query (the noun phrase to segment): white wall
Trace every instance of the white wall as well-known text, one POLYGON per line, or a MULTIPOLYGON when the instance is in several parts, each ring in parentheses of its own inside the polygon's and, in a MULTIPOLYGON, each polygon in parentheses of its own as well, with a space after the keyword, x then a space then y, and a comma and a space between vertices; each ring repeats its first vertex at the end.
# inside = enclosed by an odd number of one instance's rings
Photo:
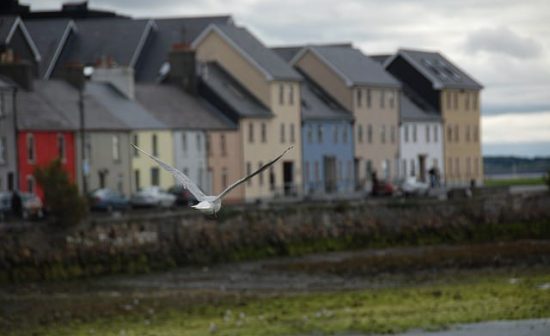
POLYGON ((210 194, 210 183, 208 182, 206 140, 205 132, 199 131, 182 130, 173 132, 175 167, 185 173, 192 181, 196 182, 199 186, 206 194, 210 194), (185 141, 181 140, 184 135, 185 137, 185 141))
POLYGON ((426 155, 426 176, 429 176, 427 171, 434 166, 434 158, 437 162, 437 166, 441 175, 442 183, 444 179, 443 140, 442 124, 435 122, 403 122, 400 127, 400 169, 399 177, 404 178, 411 175, 412 171, 412 161, 414 161, 414 175, 418 178, 420 177, 419 166, 419 155, 426 155), (427 127, 429 130, 429 140, 426 135, 427 127), (416 141, 414 137, 414 129, 416 126, 416 141), (407 173, 406 177, 404 170, 406 167, 407 173), (406 133, 408 127, 408 138, 406 133))

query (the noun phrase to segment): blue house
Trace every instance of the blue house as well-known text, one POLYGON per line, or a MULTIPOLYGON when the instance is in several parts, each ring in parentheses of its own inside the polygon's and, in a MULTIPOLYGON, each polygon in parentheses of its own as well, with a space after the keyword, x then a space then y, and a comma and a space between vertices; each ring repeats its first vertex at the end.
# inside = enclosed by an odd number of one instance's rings
POLYGON ((313 82, 305 76, 301 89, 302 139, 304 194, 313 197, 323 195, 345 194, 353 191, 355 183, 354 160, 353 116, 313 82))

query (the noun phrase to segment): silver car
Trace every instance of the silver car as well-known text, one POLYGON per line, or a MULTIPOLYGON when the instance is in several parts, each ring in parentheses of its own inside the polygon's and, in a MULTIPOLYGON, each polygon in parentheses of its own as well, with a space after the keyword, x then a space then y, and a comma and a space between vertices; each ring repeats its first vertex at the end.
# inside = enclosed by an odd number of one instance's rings
POLYGON ((152 186, 154 187, 147 187, 140 190, 131 197, 130 202, 133 207, 156 207, 169 208, 175 206, 176 197, 169 193, 158 187, 152 186))

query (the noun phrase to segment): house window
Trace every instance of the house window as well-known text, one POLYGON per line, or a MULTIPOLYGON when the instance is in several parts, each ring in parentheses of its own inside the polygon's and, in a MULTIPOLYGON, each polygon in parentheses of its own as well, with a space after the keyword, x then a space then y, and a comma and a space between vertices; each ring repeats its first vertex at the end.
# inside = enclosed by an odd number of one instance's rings
POLYGON ((465 108, 466 110, 470 110, 470 94, 471 93, 467 92, 465 94, 465 108))
POLYGON ((226 156, 226 143, 225 134, 221 134, 220 137, 220 144, 221 156, 226 156))
POLYGON ((293 105, 294 103, 294 89, 293 85, 290 85, 289 88, 289 105, 293 105))
POLYGON ((459 157, 455 158, 455 172, 457 177, 461 176, 460 175, 460 171, 459 158, 457 158, 459 157))
MULTIPOLYGON (((134 134, 133 137, 133 144, 137 147, 139 147, 139 143, 138 138, 139 140, 138 134, 134 134)), ((133 153, 134 157, 139 157, 139 150, 136 148, 134 148, 133 153)))
POLYGON ((312 127, 313 126, 309 125, 307 127, 307 135, 308 143, 312 144, 311 143, 313 142, 313 132, 312 127))
POLYGON ((474 110, 478 110, 479 109, 478 102, 478 94, 479 93, 475 92, 473 94, 473 108, 474 110))
POLYGON ((459 126, 456 124, 454 127, 454 141, 457 142, 459 141, 459 126))
POLYGON ((348 140, 348 129, 346 125, 344 125, 343 128, 343 133, 342 131, 343 137, 342 135, 343 141, 344 142, 342 143, 347 144, 348 140))
POLYGON ((202 138, 200 133, 196 133, 196 141, 197 151, 202 151, 202 138))
POLYGON ((262 143, 266 143, 267 141, 267 128, 265 123, 261 123, 261 139, 262 143))
POLYGON ((181 144, 183 153, 186 154, 187 150, 187 134, 186 132, 182 132, 181 135, 181 144))
POLYGON ((58 133, 57 136, 57 142, 58 158, 63 162, 67 161, 66 160, 65 140, 64 135, 60 133, 58 133))
POLYGON ((372 126, 373 125, 369 124, 367 126, 367 141, 370 145, 372 143, 373 137, 373 131, 372 126))
POLYGON ((310 175, 309 169, 310 169, 309 165, 309 161, 306 161, 304 165, 304 183, 308 183, 309 179, 309 173, 310 175))
POLYGON ((445 102, 446 100, 446 105, 447 109, 451 110, 451 92, 449 91, 446 92, 446 97, 445 102))
POLYGON ((252 122, 250 122, 248 126, 248 137, 249 143, 253 143, 254 141, 254 126, 252 122))
POLYGON ((134 169, 134 179, 136 190, 139 190, 141 188, 140 177, 140 170, 136 169, 135 171, 134 169))
POLYGON ((474 127, 474 142, 479 142, 479 127, 480 126, 476 125, 474 127))
POLYGON ((281 143, 285 143, 286 139, 285 138, 285 127, 284 123, 281 123, 280 128, 280 141, 281 143))
POLYGON ((7 140, 5 136, 1 136, 3 137, 0 137, 0 164, 5 164, 7 161, 7 140))
POLYGON ((279 104, 282 105, 284 104, 284 86, 283 84, 279 84, 279 104))
POLYGON ((410 175, 411 177, 415 177, 416 175, 416 170, 415 161, 416 160, 412 159, 410 161, 410 175))
POLYGON ((418 125, 414 124, 412 126, 412 134, 413 142, 416 143, 417 141, 417 126, 418 125))
POLYGON ((154 156, 158 156, 158 139, 156 134, 153 134, 152 137, 152 153, 154 156))
POLYGON ((480 166, 480 162, 479 157, 476 157, 475 160, 474 166, 475 176, 477 177, 479 176, 480 166))
POLYGON ((318 142, 321 143, 323 142, 323 129, 322 125, 318 125, 317 134, 318 132, 318 142))
POLYGON ((112 140, 112 149, 113 161, 117 162, 120 161, 120 147, 119 136, 117 135, 113 135, 112 140))
MULTIPOLYGON (((248 162, 246 164, 246 173, 248 177, 252 172, 251 164, 252 163, 248 162)), ((249 179, 247 182, 248 185, 250 186, 252 183, 252 179, 249 179)))
POLYGON ((361 143, 363 142, 363 129, 362 125, 359 124, 357 127, 358 129, 357 134, 358 132, 358 142, 361 143))
POLYGON ((225 167, 223 167, 222 170, 221 178, 222 184, 223 189, 227 188, 228 184, 228 175, 227 168, 225 167))
POLYGON ((380 91, 380 108, 385 108, 385 91, 386 90, 382 89, 380 91))
MULTIPOLYGON (((259 185, 262 186, 263 186, 264 182, 264 175, 262 171, 259 175, 259 185)), ((258 169, 259 169, 263 166, 263 162, 261 160, 258 164, 258 169)))
POLYGON ((386 125, 382 125, 381 128, 381 143, 384 144, 386 143, 386 125))
POLYGON ((392 110, 394 108, 395 102, 395 95, 394 91, 390 91, 389 94, 389 106, 392 110))
POLYGON ((33 134, 28 134, 27 137, 27 161, 30 163, 34 163, 35 161, 35 145, 34 138, 33 134))
POLYGON ((160 172, 158 167, 152 167, 151 170, 151 185, 154 186, 159 186, 160 182, 160 172))
POLYGON ((437 143, 438 141, 438 125, 434 125, 433 130, 433 134, 434 142, 437 143))
POLYGON ((470 142, 471 136, 470 129, 470 125, 466 125, 465 132, 465 138, 466 142, 470 142))
POLYGON ((35 183, 34 176, 30 175, 27 175, 27 191, 30 193, 35 193, 35 183))
POLYGON ((292 122, 290 125, 290 141, 291 143, 295 143, 295 126, 292 122))
POLYGON ((447 128, 447 140, 448 142, 452 142, 452 126, 449 125, 447 128))
POLYGON ((318 161, 315 161, 314 164, 314 179, 317 184, 319 181, 319 175, 320 177, 319 170, 319 165, 318 161))
POLYGON ((275 190, 276 183, 276 179, 273 166, 272 165, 269 169, 269 173, 270 189, 271 191, 275 190))
POLYGON ((404 125, 404 139, 405 143, 408 143, 409 139, 409 125, 404 125))
POLYGON ((453 100, 454 106, 453 106, 455 110, 458 109, 458 92, 454 91, 456 92, 453 92, 453 100))
POLYGON ((372 101, 371 100, 371 89, 367 89, 366 93, 367 103, 367 107, 370 108, 371 108, 372 101))
POLYGON ((356 94, 356 102, 358 107, 361 107, 362 105, 362 89, 357 89, 356 94))
POLYGON ((466 176, 469 177, 471 176, 471 159, 472 158, 468 157, 466 159, 466 176))
POLYGON ((396 126, 394 125, 391 126, 391 131, 390 135, 391 139, 391 143, 394 144, 396 143, 396 126))
POLYGON ((211 139, 212 138, 210 133, 206 133, 205 138, 205 151, 207 156, 211 156, 213 155, 213 151, 211 145, 212 142, 211 139))
POLYGON ((430 125, 425 125, 425 132, 426 138, 426 142, 429 143, 431 139, 430 138, 430 125))
POLYGON ((333 125, 333 141, 334 143, 338 143, 338 125, 333 125))

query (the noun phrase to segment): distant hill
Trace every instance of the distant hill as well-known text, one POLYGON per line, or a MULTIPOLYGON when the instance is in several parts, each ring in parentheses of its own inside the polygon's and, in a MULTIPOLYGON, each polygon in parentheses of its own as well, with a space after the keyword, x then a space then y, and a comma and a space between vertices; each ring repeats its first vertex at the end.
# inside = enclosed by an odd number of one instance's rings
POLYGON ((514 174, 537 173, 547 172, 550 168, 550 157, 544 157, 526 158, 510 156, 489 156, 483 158, 485 175, 504 174, 514 174))

